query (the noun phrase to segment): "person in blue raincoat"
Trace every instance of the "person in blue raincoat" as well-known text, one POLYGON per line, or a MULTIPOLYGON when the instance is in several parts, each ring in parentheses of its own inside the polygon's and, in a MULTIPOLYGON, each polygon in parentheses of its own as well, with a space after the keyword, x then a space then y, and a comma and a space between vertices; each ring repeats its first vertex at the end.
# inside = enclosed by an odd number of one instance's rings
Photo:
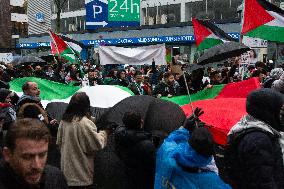
POLYGON ((197 107, 194 112, 195 116, 193 115, 185 121, 184 126, 179 129, 172 132, 164 141, 157 153, 156 162, 155 184, 153 188, 158 189, 227 189, 231 189, 231 187, 223 182, 216 172, 212 168, 214 148, 214 143, 211 135, 207 129, 203 127, 196 127, 196 121, 203 112, 197 107))

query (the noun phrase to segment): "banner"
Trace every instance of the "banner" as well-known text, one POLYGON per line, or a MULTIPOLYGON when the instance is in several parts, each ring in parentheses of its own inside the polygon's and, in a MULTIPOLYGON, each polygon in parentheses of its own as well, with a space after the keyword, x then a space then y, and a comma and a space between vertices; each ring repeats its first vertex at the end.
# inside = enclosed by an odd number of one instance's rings
POLYGON ((158 44, 160 45, 155 45, 139 47, 135 48, 129 48, 110 46, 99 46, 99 51, 100 61, 101 65, 114 64, 121 64, 138 65, 142 65, 146 64, 151 65, 153 57, 157 65, 166 65, 166 58, 165 60, 166 52, 165 45, 163 44, 158 44))

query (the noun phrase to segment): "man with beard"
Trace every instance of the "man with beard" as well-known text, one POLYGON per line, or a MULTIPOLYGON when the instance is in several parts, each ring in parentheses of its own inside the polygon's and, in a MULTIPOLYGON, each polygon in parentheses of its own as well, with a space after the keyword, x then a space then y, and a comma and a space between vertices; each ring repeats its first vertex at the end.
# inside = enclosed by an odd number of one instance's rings
POLYGON ((134 76, 135 80, 134 82, 130 83, 131 84, 127 87, 136 95, 144 95, 146 94, 143 88, 143 77, 142 72, 138 71, 137 71, 134 76))
POLYGON ((52 166, 46 165, 47 158, 48 146, 50 139, 50 135, 48 130, 42 122, 36 119, 31 119, 27 118, 25 119, 21 119, 15 122, 15 123, 8 132, 6 136, 6 143, 3 149, 3 154, 4 160, 0 162, 0 189, 67 189, 68 187, 65 178, 60 170, 52 166))
POLYGON ((46 77, 46 73, 45 75, 44 70, 43 72, 41 66, 37 65, 34 70, 34 75, 35 77, 45 79, 46 77))
POLYGON ((99 78, 99 72, 97 70, 91 69, 90 69, 88 73, 88 77, 89 83, 90 86, 101 85, 103 85, 103 81, 99 78))
POLYGON ((163 81, 158 84, 155 88, 153 92, 153 95, 158 98, 162 97, 170 97, 179 95, 179 87, 175 87, 174 82, 175 82, 174 75, 170 72, 166 72, 163 77, 163 81))

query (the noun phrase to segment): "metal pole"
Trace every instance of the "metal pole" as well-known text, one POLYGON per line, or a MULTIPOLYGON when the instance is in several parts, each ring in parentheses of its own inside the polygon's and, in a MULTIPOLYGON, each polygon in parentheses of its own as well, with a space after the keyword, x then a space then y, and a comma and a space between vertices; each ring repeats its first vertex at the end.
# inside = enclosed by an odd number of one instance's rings
MULTIPOLYGON (((186 76, 185 78, 185 73, 183 70, 183 75, 186 87, 189 100, 190 108, 191 106, 192 113, 194 113, 194 109, 193 106, 191 97, 188 86, 186 76)), ((192 115, 196 116, 194 114, 192 115)))
POLYGON ((208 4, 207 0, 205 2, 205 7, 206 5, 205 9, 206 7, 206 15, 208 12, 208 4))

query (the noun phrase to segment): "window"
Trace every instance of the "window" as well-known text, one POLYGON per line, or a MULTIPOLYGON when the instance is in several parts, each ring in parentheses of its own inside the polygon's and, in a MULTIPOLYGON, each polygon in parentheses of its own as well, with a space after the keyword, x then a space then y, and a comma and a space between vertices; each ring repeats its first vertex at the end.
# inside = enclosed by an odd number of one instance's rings
POLYGON ((85 1, 81 0, 69 0, 69 11, 73 11, 80 10, 85 8, 85 1))
POLYGON ((168 5, 160 6, 158 11, 159 13, 158 15, 162 17, 162 15, 167 15, 167 22, 169 23, 180 22, 181 18, 181 5, 179 4, 171 4, 173 5, 168 5))
POLYGON ((229 19, 238 18, 239 16, 237 12, 238 6, 242 4, 242 0, 202 0, 204 1, 195 2, 191 2, 186 4, 187 9, 189 12, 189 14, 186 14, 191 18, 187 18, 187 20, 191 20, 192 17, 196 17, 202 19, 219 19, 217 20, 224 19, 229 19))

